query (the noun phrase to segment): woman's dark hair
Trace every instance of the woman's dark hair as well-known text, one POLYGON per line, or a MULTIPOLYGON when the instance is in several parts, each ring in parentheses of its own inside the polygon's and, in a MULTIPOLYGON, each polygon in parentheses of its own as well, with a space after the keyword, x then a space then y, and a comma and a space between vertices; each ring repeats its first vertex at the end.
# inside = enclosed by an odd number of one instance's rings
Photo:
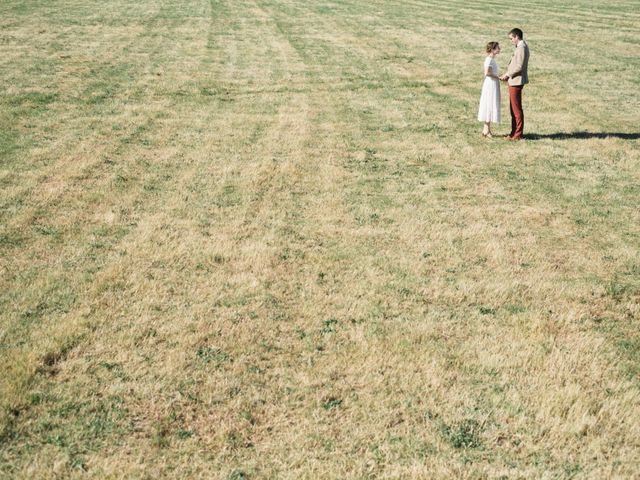
POLYGON ((523 33, 521 29, 517 28, 513 28, 509 33, 510 34, 516 36, 520 39, 523 39, 523 33))
POLYGON ((498 47, 500 43, 493 41, 489 42, 488 42, 486 46, 486 53, 491 53, 491 51, 498 47))

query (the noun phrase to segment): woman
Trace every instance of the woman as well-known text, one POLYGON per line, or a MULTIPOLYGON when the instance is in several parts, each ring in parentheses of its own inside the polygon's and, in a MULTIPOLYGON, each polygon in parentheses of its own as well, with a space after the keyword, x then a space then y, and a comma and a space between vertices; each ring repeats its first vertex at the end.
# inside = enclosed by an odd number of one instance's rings
POLYGON ((501 51, 498 42, 489 42, 486 47, 487 56, 484 62, 484 72, 485 76, 482 88, 479 107, 478 120, 484 122, 482 134, 484 138, 492 138, 491 127, 491 122, 499 123, 501 119, 500 106, 500 85, 498 73, 498 67, 495 58, 501 51))

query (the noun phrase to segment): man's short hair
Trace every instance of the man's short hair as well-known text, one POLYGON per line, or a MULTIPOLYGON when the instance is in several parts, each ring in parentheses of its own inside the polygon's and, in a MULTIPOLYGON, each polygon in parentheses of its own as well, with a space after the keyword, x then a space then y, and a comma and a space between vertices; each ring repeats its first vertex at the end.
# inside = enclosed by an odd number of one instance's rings
POLYGON ((523 39, 523 33, 521 29, 517 28, 513 28, 509 33, 510 34, 516 36, 520 39, 523 39))

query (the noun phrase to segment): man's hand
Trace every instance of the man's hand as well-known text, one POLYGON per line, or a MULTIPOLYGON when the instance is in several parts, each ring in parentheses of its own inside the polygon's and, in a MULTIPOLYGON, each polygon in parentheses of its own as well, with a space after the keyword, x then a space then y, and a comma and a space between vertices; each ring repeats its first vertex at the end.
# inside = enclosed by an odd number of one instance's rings
POLYGON ((509 76, 505 74, 505 75, 500 76, 499 79, 503 81, 507 81, 509 78, 509 76))

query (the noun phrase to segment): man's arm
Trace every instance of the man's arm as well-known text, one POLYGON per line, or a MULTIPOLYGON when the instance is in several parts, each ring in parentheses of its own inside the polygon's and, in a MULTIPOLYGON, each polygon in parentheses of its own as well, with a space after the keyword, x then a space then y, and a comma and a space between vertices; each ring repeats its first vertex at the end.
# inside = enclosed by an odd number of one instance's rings
POLYGON ((520 47, 516 48, 514 55, 513 61, 509 65, 508 69, 505 75, 509 78, 513 78, 521 75, 525 57, 525 50, 524 45, 520 47))

